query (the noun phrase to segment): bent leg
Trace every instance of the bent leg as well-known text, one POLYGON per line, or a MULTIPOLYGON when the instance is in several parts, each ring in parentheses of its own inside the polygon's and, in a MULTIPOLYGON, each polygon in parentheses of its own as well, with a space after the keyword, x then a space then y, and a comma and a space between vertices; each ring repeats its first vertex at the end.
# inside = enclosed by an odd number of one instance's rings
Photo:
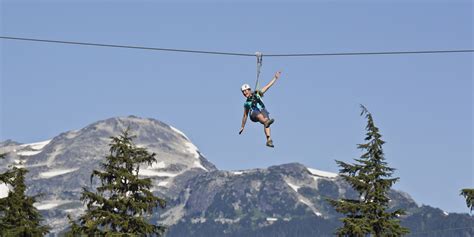
MULTIPOLYGON (((258 119, 261 124, 265 124, 268 120, 269 118, 264 115, 263 113, 259 113, 257 116, 258 119)), ((271 139, 270 136, 271 138, 271 131, 269 127, 265 127, 264 125, 264 130, 267 140, 267 141, 271 139)))
POLYGON ((268 116, 267 118, 263 113, 258 113, 258 115, 256 116, 258 120, 261 124, 263 124, 268 120, 268 116))
POLYGON ((269 122, 269 119, 266 113, 258 113, 256 116, 256 117, 261 124, 264 125, 264 131, 266 138, 267 142, 267 146, 272 147, 273 147, 273 143, 271 137, 271 131, 269 127, 267 126, 267 122, 269 122))

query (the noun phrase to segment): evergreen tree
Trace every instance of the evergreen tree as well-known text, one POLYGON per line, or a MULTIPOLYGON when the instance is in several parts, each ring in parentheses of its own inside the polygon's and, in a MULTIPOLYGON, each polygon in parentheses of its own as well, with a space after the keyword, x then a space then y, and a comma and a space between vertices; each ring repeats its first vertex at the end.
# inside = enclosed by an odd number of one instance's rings
POLYGON ((466 204, 468 208, 470 208, 471 212, 474 208, 474 189, 463 189, 461 190, 461 194, 466 200, 466 204))
POLYGON ((148 223, 144 216, 152 214, 155 209, 159 207, 164 208, 166 204, 165 200, 153 195, 150 189, 152 185, 151 179, 147 178, 139 178, 139 168, 141 164, 146 164, 150 165, 156 161, 155 154, 150 154, 146 149, 137 147, 132 141, 133 137, 130 136, 127 128, 119 137, 111 137, 112 141, 110 145, 110 154, 106 158, 106 162, 101 164, 103 171, 94 170, 91 176, 91 184, 95 176, 100 180, 100 185, 95 193, 84 188, 82 193, 81 200, 85 202, 87 206, 87 210, 79 219, 79 225, 73 224, 71 231, 73 235, 78 234, 83 234, 92 235, 96 234, 110 236, 117 234, 128 234, 141 236, 152 235, 160 236, 165 232, 165 227, 148 223))
POLYGON ((388 212, 389 202, 388 192, 391 187, 400 178, 391 178, 395 168, 389 168, 385 159, 382 147, 385 142, 380 138, 382 137, 374 123, 372 116, 366 108, 361 105, 362 111, 361 116, 364 114, 367 120, 365 144, 358 144, 358 148, 365 151, 359 159, 355 159, 356 163, 350 164, 340 161, 335 162, 341 167, 340 176, 352 186, 359 194, 359 200, 344 199, 338 200, 334 200, 328 199, 338 212, 347 215, 342 220, 343 226, 337 230, 337 236, 365 236, 372 234, 377 237, 384 236, 401 236, 410 232, 409 230, 401 226, 397 217, 404 214, 404 211, 400 209, 393 212, 388 212))
MULTIPOLYGON (((74 220, 70 214, 67 215, 68 221, 70 225, 67 231, 66 230, 64 236, 67 237, 71 237, 80 236, 81 231, 80 227, 74 220)), ((60 235, 61 237, 61 234, 60 235)))
MULTIPOLYGON (((9 191, 8 196, 4 198, 0 198, 0 236, 42 236, 49 233, 49 227, 41 225, 42 218, 38 210, 33 205, 36 201, 36 197, 30 197, 25 195, 26 189, 25 180, 25 176, 28 171, 23 168, 18 168, 13 166, 4 173, 0 174, 0 182, 8 185, 12 188, 9 191)), ((1 153, 0 157, 3 159, 6 155, 1 153)))

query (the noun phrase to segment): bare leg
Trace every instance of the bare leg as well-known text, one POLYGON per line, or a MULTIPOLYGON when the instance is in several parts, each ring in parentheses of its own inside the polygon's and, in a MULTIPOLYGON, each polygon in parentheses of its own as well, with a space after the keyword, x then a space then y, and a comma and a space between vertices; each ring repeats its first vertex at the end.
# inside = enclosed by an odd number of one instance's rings
POLYGON ((257 116, 258 121, 262 124, 263 124, 269 119, 262 114, 262 113, 259 113, 257 116))
POLYGON ((267 140, 267 141, 271 139, 270 136, 271 136, 271 132, 270 128, 265 128, 264 126, 264 130, 267 140))
MULTIPOLYGON (((270 118, 265 117, 262 113, 259 113, 257 116, 257 118, 261 124, 263 124, 270 118)), ((271 139, 271 133, 270 128, 265 128, 264 126, 264 130, 266 137, 267 141, 271 139)))

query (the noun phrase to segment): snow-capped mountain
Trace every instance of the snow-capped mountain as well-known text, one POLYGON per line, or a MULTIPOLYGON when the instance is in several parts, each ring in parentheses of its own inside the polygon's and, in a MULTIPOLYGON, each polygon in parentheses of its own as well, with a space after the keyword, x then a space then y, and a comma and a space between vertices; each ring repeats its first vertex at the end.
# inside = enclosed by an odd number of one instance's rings
MULTIPOLYGON (((0 143, 0 153, 7 153, 7 159, 0 161, 0 173, 8 166, 14 164, 28 169, 27 179, 28 195, 43 194, 36 206, 44 216, 46 223, 53 228, 53 233, 59 233, 68 227, 66 215, 78 216, 83 212, 84 206, 79 199, 82 187, 94 187, 96 183, 90 184, 90 175, 93 169, 99 169, 99 165, 109 152, 110 137, 118 135, 128 127, 135 137, 135 144, 157 154, 157 163, 140 169, 140 175, 153 178, 153 192, 167 200, 167 208, 158 210, 151 220, 169 226, 168 236, 333 236, 334 231, 340 224, 340 215, 327 203, 326 198, 358 198, 357 194, 336 174, 315 169, 296 163, 278 165, 263 169, 228 171, 219 170, 202 155, 185 134, 175 128, 154 119, 147 119, 130 116, 107 119, 94 123, 79 130, 65 132, 49 140, 30 144, 22 144, 9 140, 0 143)), ((452 214, 427 206, 419 207, 407 193, 390 190, 391 208, 403 208, 407 210, 407 215, 402 217, 402 223, 414 232, 424 233, 432 230, 470 226, 474 225, 474 218, 466 214, 452 214)), ((446 235, 442 232, 431 232, 433 236, 474 236, 474 229, 458 229, 446 235)), ((0 198, 7 195, 9 187, 0 183, 0 198)))
MULTIPOLYGON (((36 207, 46 213, 48 222, 56 231, 67 225, 67 221, 64 217, 69 213, 77 214, 77 210, 82 210, 83 206, 79 199, 82 187, 91 187, 90 176, 93 169, 99 169, 99 164, 104 161, 104 157, 109 154, 110 137, 118 135, 128 127, 133 135, 137 138, 133 140, 137 146, 146 147, 148 151, 156 153, 159 161, 151 166, 140 168, 140 175, 153 178, 155 189, 167 195, 180 192, 179 184, 197 174, 216 170, 215 166, 206 160, 188 138, 180 131, 173 127, 156 120, 139 118, 131 116, 127 117, 112 118, 94 123, 79 130, 65 132, 49 140, 30 144, 20 144, 12 141, 4 142, 0 148, 0 153, 7 153, 7 159, 0 164, 0 172, 4 170, 8 164, 14 164, 28 169, 27 182, 29 195, 41 194, 43 195, 36 207)), ((7 186, 0 185, 0 197, 7 195, 7 186)))

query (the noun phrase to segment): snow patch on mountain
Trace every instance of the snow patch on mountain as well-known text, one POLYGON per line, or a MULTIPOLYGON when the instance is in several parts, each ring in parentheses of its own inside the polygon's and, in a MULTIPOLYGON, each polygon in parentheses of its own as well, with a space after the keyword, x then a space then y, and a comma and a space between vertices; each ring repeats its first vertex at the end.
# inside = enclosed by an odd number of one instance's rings
POLYGON ((317 182, 319 178, 320 180, 320 177, 316 176, 311 176, 314 180, 315 181, 317 182))
POLYGON ((191 219, 191 223, 195 224, 198 223, 204 223, 208 220, 207 219, 203 217, 198 217, 200 218, 193 218, 191 219))
POLYGON ((302 203, 308 206, 313 212, 316 216, 322 216, 322 215, 315 207, 310 201, 302 196, 301 197, 300 195, 298 200, 302 203))
POLYGON ((235 219, 225 218, 219 217, 221 218, 216 218, 215 217, 214 222, 218 222, 222 224, 234 224, 240 221, 241 218, 240 217, 235 219))
POLYGON ((296 192, 298 192, 298 189, 301 188, 301 187, 290 182, 286 180, 285 180, 288 185, 289 186, 296 192))
POLYGON ((200 156, 198 152, 198 148, 193 144, 190 142, 185 142, 186 150, 186 151, 194 156, 194 158, 198 159, 200 156))
POLYGON ((42 149, 51 142, 51 140, 47 140, 45 141, 38 142, 32 143, 19 145, 18 148, 19 151, 18 152, 16 148, 14 151, 17 151, 17 155, 24 156, 31 156, 36 155, 42 152, 42 149))
POLYGON ((49 178, 65 174, 73 172, 79 169, 80 168, 74 168, 70 169, 60 169, 52 170, 45 172, 40 173, 39 176, 41 178, 49 178))
POLYGON ((106 133, 113 134, 115 133, 114 127, 109 125, 108 123, 104 122, 99 122, 95 124, 96 131, 97 130, 105 131, 106 133))
POLYGON ((7 197, 9 192, 11 188, 8 184, 2 183, 0 183, 0 198, 4 198, 7 197))
POLYGON ((38 154, 42 152, 42 150, 38 150, 40 151, 21 151, 17 152, 17 155, 24 156, 32 156, 38 154))
POLYGON ((51 140, 47 140, 45 141, 38 142, 26 144, 19 145, 21 146, 18 147, 23 148, 30 147, 32 149, 36 150, 40 150, 44 148, 45 146, 51 142, 51 140))
POLYGON ((278 218, 268 217, 265 219, 270 222, 273 222, 278 220, 278 218))
POLYGON ((172 130, 177 133, 181 135, 188 140, 190 140, 183 132, 179 130, 172 126, 169 126, 171 129, 172 130))
POLYGON ((38 202, 40 203, 35 203, 34 206, 39 210, 47 210, 52 209, 61 205, 68 203, 72 202, 71 201, 59 200, 47 200, 49 201, 38 202))
POLYGON ((185 214, 185 206, 190 196, 190 190, 188 187, 185 191, 184 196, 184 201, 177 205, 178 206, 173 207, 162 214, 163 219, 164 218, 161 222, 162 224, 170 226, 175 224, 180 220, 182 219, 185 214))
POLYGON ((68 139, 72 139, 76 138, 79 134, 79 130, 73 130, 66 133, 66 138, 68 139))
POLYGON ((293 183, 290 177, 285 177, 284 180, 295 192, 294 194, 298 202, 300 202, 304 204, 310 208, 313 213, 317 216, 322 216, 321 212, 320 212, 310 200, 304 196, 302 194, 298 193, 298 189, 302 187, 293 183))
POLYGON ((194 163, 193 163, 195 167, 200 168, 208 172, 208 169, 205 168, 200 162, 201 161, 194 161, 194 163))
POLYGON ((149 169, 161 169, 166 167, 166 166, 165 162, 161 161, 159 162, 153 162, 151 166, 149 166, 149 169))
POLYGON ((250 169, 246 170, 239 170, 229 171, 231 174, 236 175, 246 175, 251 174, 259 171, 257 170, 259 169, 250 169))
POLYGON ((178 175, 179 174, 175 173, 163 172, 150 169, 140 169, 139 171, 139 175, 144 176, 150 176, 167 177, 174 177, 178 175))
POLYGON ((156 185, 163 187, 167 187, 167 186, 169 182, 165 181, 162 181, 160 182, 156 185))
POLYGON ((326 178, 335 178, 339 175, 338 174, 330 172, 324 171, 319 170, 311 168, 307 168, 308 171, 313 175, 314 175, 326 178))
POLYGON ((65 213, 73 213, 78 212, 78 209, 67 209, 63 210, 65 213))
POLYGON ((57 157, 57 156, 61 155, 64 148, 64 145, 62 144, 57 146, 56 146, 54 151, 52 152, 54 153, 49 154, 48 158, 45 165, 49 167, 54 162, 57 157))

